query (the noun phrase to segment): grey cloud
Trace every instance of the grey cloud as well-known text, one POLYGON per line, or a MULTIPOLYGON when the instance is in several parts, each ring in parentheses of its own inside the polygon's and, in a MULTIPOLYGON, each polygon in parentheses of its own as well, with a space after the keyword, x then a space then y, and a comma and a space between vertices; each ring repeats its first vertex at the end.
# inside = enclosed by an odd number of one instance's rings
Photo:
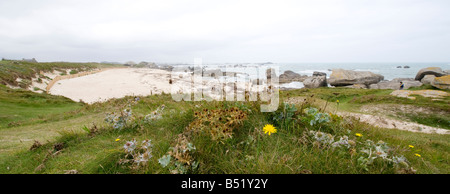
POLYGON ((288 62, 405 62, 450 61, 450 56, 445 52, 450 44, 450 0, 370 0, 260 1, 240 1, 234 0, 221 2, 204 0, 188 1, 124 1, 118 0, 90 1, 18 0, 16 1, 0 1, 0 7, 4 8, 0 14, 0 57, 11 58, 35 57, 41 61, 123 61, 192 62, 195 57, 203 57, 204 61, 219 62, 257 62, 261 61, 288 62))

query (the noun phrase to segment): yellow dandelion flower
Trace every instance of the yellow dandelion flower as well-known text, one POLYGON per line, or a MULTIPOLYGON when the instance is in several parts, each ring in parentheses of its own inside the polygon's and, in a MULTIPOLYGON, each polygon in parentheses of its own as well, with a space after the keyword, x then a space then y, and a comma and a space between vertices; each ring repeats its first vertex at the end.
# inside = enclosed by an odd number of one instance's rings
POLYGON ((409 145, 409 148, 414 148, 414 146, 413 145, 409 145))
POLYGON ((341 101, 338 100, 335 102, 339 103, 341 101))
POLYGON ((419 154, 414 154, 416 155, 414 156, 421 157, 421 155, 419 154))
POLYGON ((272 125, 271 124, 267 124, 263 129, 264 133, 270 135, 273 133, 277 133, 277 129, 272 125))
POLYGON ((116 141, 120 141, 120 139, 116 139, 115 141, 118 142, 116 141))
POLYGON ((359 137, 362 137, 363 135, 359 133, 354 134, 359 137))

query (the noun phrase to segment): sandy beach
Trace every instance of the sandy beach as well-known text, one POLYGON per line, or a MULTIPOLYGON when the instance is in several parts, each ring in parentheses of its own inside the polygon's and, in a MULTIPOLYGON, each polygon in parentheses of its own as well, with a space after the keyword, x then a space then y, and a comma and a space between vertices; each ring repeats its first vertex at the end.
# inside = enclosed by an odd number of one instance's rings
POLYGON ((141 96, 165 92, 165 93, 169 93, 171 88, 169 82, 170 76, 170 72, 168 71, 157 69, 152 69, 122 68, 120 69, 113 69, 93 74, 75 78, 58 81, 50 90, 50 94, 57 95, 61 95, 69 98, 75 101, 79 101, 81 100, 87 103, 102 102, 114 98, 119 98, 132 95, 141 96))

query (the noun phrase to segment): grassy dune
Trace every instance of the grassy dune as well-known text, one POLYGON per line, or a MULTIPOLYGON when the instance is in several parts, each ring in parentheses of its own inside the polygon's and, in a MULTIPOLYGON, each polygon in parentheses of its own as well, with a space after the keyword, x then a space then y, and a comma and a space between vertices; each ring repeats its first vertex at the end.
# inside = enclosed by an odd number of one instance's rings
POLYGON ((60 71, 67 74, 64 70, 71 69, 70 74, 74 74, 78 72, 85 71, 97 68, 112 67, 121 66, 119 65, 106 64, 98 63, 80 63, 58 62, 37 63, 22 61, 8 60, 0 61, 0 84, 4 85, 8 84, 14 86, 18 86, 22 88, 27 88, 30 83, 32 78, 36 78, 43 75, 38 75, 42 72, 56 71, 60 71), (17 78, 24 79, 21 83, 17 82, 17 78))
MULTIPOLYGON (((441 102, 418 98, 416 103, 412 103, 408 100, 389 96, 389 90, 327 89, 306 89, 282 92, 281 100, 299 96, 308 97, 306 101, 285 108, 284 103, 276 113, 260 113, 258 102, 176 102, 167 94, 142 97, 137 101, 133 97, 111 100, 102 104, 88 105, 72 102, 62 97, 35 94, 30 92, 18 90, 10 90, 2 87, 3 92, 1 104, 12 106, 8 109, 2 109, 2 118, 13 113, 19 117, 2 119, 0 123, 0 173, 66 173, 70 172, 85 173, 198 173, 202 174, 221 173, 285 173, 289 174, 308 173, 446 173, 450 172, 449 158, 450 152, 449 135, 427 134, 377 128, 353 119, 339 117, 333 114, 321 114, 326 118, 311 125, 314 116, 307 112, 316 108, 321 113, 335 108, 356 111, 363 105, 402 104, 420 107, 431 107, 447 114, 449 109, 448 100, 441 102), (105 122, 106 113, 112 113, 128 120, 120 125, 105 122), (376 149, 376 145, 368 146, 367 140, 390 147, 370 153, 380 156, 368 162, 369 155, 366 151, 376 149), (131 160, 138 158, 139 153, 152 153, 152 157, 139 165, 131 160), (124 148, 125 143, 134 139, 138 143, 133 153, 127 153, 124 148), (264 133, 263 129, 266 124, 273 124, 278 132, 270 135, 264 133), (141 142, 150 138, 152 146, 151 152, 139 148, 141 142), (320 137, 333 136, 332 144, 311 134, 311 132, 323 132, 320 137), (349 138, 345 146, 336 147, 332 145, 345 136, 349 138), (315 99, 326 100, 328 109, 311 102, 315 99), (388 160, 404 156, 405 162, 396 163, 388 160), (22 122, 17 126, 7 126, 11 122, 22 122), (36 144, 31 151, 34 140, 38 140, 41 145, 36 144), (40 104, 22 106, 23 102, 40 104), (245 117, 237 119, 235 112, 245 117), (22 110, 11 110, 21 106, 22 110), (340 100, 339 108, 335 100, 340 100), (163 111, 152 112, 163 108, 163 111)), ((448 122, 449 117, 443 116, 441 122, 448 122)))

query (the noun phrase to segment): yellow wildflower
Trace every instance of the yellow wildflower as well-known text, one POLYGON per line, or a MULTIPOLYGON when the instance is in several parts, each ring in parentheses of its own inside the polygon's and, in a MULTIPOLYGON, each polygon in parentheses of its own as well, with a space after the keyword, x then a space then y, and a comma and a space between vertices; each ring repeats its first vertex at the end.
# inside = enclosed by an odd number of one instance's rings
POLYGON ((409 145, 409 148, 414 148, 414 146, 413 145, 409 145))
POLYGON ((421 155, 419 154, 414 154, 416 155, 414 156, 421 157, 421 155))
POLYGON ((354 134, 359 137, 362 137, 363 135, 359 133, 354 134))
POLYGON ((271 135, 273 133, 277 133, 277 129, 272 125, 271 124, 267 124, 263 129, 265 134, 271 135))
POLYGON ((116 139, 115 141, 118 142, 116 141, 120 141, 120 139, 116 139))
POLYGON ((341 101, 338 100, 335 102, 339 103, 341 101))

